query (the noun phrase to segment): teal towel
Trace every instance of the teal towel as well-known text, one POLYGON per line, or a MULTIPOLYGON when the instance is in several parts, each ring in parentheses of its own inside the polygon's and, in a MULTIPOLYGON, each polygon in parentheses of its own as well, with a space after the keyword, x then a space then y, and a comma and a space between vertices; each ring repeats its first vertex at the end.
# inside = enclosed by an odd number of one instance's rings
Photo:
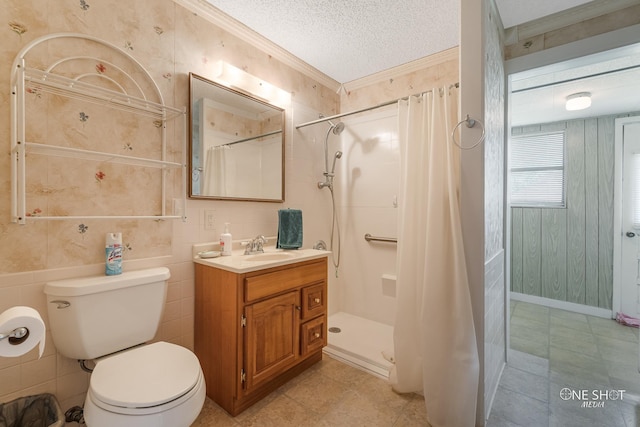
POLYGON ((295 209, 278 210, 278 234, 276 248, 289 249, 297 249, 302 246, 303 236, 302 211, 295 209))

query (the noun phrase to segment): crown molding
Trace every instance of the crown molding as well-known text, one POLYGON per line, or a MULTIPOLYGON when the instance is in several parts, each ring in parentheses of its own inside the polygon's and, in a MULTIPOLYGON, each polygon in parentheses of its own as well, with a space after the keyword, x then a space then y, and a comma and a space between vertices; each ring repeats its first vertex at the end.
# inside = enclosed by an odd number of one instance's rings
POLYGON ((340 83, 318 70, 256 32, 247 26, 227 15, 213 6, 205 0, 172 0, 177 4, 191 11, 197 15, 257 48, 285 64, 311 78, 323 85, 337 92, 341 87, 340 83))
POLYGON ((348 82, 343 85, 344 90, 348 91, 355 90, 381 82, 401 77, 407 74, 437 65, 450 60, 457 60, 459 56, 459 48, 457 46, 395 67, 364 77, 348 82))

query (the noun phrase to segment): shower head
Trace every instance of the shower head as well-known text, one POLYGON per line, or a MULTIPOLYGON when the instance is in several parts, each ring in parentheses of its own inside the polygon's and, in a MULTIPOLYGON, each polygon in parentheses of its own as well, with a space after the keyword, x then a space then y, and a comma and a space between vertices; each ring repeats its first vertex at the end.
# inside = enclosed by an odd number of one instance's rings
POLYGON ((338 135, 344 130, 345 126, 343 122, 339 122, 338 124, 333 124, 330 120, 329 122, 332 127, 332 132, 336 135, 338 135))
POLYGON ((341 151, 337 151, 335 154, 335 158, 338 159, 342 157, 343 153, 341 151))
MULTIPOLYGON (((338 122, 340 123, 336 124, 330 120, 327 119, 327 121, 330 125, 330 131, 332 131, 335 135, 339 135, 344 129, 345 126, 343 122, 338 122)), ((324 118, 325 116, 321 114, 319 116, 320 118, 324 118)))

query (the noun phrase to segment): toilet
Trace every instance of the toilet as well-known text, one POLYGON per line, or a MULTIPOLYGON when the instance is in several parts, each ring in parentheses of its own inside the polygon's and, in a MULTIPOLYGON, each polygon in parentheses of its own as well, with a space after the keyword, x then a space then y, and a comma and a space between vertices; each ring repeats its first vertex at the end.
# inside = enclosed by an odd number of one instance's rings
POLYGON ((166 297, 167 281, 171 274, 166 267, 127 272, 114 276, 96 276, 47 282, 44 289, 47 299, 50 330, 58 352, 67 357, 81 361, 91 360, 95 362, 84 406, 84 418, 88 427, 189 427, 197 417, 203 405, 206 391, 204 376, 198 360, 194 353, 183 347, 165 342, 145 343, 153 339, 159 326, 166 297))

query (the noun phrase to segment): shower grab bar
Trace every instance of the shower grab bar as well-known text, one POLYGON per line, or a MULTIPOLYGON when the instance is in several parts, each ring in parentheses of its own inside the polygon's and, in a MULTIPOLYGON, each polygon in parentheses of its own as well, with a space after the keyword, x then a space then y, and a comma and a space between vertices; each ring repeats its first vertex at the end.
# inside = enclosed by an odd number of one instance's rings
POLYGON ((367 242, 376 241, 384 242, 397 243, 397 238, 382 237, 374 236, 368 233, 364 234, 364 238, 367 242))

